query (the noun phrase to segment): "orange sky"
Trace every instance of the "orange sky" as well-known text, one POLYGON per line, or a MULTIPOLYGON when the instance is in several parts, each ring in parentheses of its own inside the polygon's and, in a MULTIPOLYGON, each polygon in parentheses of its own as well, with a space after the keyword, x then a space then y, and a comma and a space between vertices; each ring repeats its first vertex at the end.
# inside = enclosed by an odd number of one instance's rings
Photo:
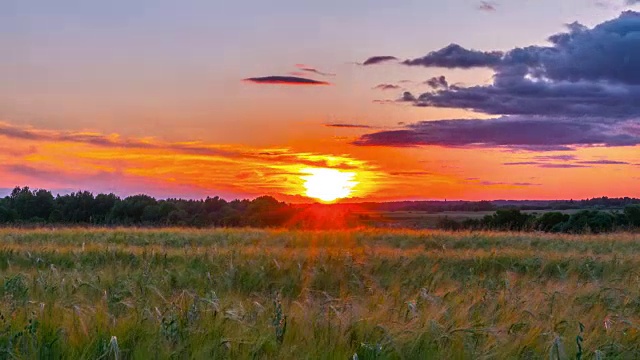
MULTIPOLYGON (((326 136, 327 128, 318 125, 314 136, 303 137, 281 147, 255 147, 197 142, 169 142, 153 138, 128 138, 117 135, 88 132, 65 132, 13 126, 6 123, 0 123, 0 157, 3 175, 0 186, 8 188, 18 183, 70 192, 88 187, 97 191, 131 194, 143 192, 162 197, 170 196, 197 197, 219 195, 229 198, 248 197, 270 194, 287 201, 306 201, 302 177, 304 168, 331 168, 357 173, 353 197, 370 200, 421 199, 523 199, 582 198, 598 195, 619 196, 633 195, 638 173, 636 168, 625 165, 610 165, 570 169, 542 169, 532 166, 503 166, 504 162, 527 162, 540 155, 536 153, 501 150, 453 149, 433 146, 403 149, 380 147, 358 147, 348 144, 360 130, 340 129, 341 135, 338 139, 326 136)), ((637 148, 584 148, 571 153, 583 159, 599 159, 610 157, 632 163, 638 161, 637 148)))
POLYGON ((640 41, 640 14, 622 0, 585 5, 582 0, 505 3, 488 8, 466 0, 433 3, 399 0, 392 5, 383 0, 310 3, 292 1, 229 3, 155 1, 88 3, 65 1, 37 4, 16 2, 0 15, 0 46, 8 51, 0 59, 0 197, 16 185, 51 189, 54 193, 86 190, 126 195, 145 193, 158 197, 201 197, 250 198, 267 194, 289 202, 307 202, 305 179, 311 169, 333 169, 354 174, 351 200, 456 199, 574 199, 605 196, 640 196, 640 106, 633 96, 640 96, 640 58, 635 62, 640 41), (571 48, 587 53, 605 47, 618 50, 562 62, 572 55, 550 36, 571 33, 571 48), (365 67, 367 58, 384 55, 392 60, 365 67), (446 83, 432 87, 427 82, 442 76, 446 83), (460 119, 477 119, 487 123, 465 123, 460 119), (537 54, 564 54, 556 58, 546 58, 537 54), (530 57, 516 56, 522 50, 531 51, 530 57), (515 64, 523 58, 540 63, 515 64), (577 20, 585 26, 566 27, 577 20))

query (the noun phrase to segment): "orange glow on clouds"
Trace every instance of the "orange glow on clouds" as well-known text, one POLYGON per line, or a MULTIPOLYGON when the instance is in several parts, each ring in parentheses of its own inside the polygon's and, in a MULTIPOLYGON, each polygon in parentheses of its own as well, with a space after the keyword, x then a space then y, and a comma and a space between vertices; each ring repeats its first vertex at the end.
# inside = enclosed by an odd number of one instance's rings
POLYGON ((379 147, 357 147, 349 144, 349 139, 339 142, 300 136, 281 146, 266 147, 218 144, 198 141, 170 142, 152 138, 129 138, 116 134, 47 130, 18 126, 0 122, 0 191, 5 193, 14 186, 28 186, 63 191, 89 190, 95 192, 113 192, 122 196, 143 193, 158 197, 179 197, 200 198, 217 195, 229 199, 271 195, 286 202, 308 202, 313 199, 328 202, 344 199, 351 201, 380 201, 414 199, 576 199, 597 196, 638 196, 637 182, 640 178, 638 147, 611 148, 593 147, 578 149, 570 154, 578 160, 616 159, 625 162, 619 165, 587 165, 571 169, 545 168, 534 165, 504 166, 509 162, 530 163, 540 162, 539 153, 511 152, 500 149, 477 149, 429 147, 394 149, 379 147))

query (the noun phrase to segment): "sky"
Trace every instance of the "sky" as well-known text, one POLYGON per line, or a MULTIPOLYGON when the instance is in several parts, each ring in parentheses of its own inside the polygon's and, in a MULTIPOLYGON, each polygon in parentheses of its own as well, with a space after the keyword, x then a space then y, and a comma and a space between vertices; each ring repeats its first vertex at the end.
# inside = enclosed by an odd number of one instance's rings
POLYGON ((640 196, 640 18, 640 1, 634 0, 450 0, 254 1, 190 0, 88 1, 4 0, 0 8, 0 195, 19 185, 62 193, 80 190, 115 193, 122 196, 143 193, 158 197, 200 198, 217 195, 229 199, 271 195, 284 201, 305 202, 317 197, 309 186, 342 187, 329 190, 351 200, 377 201, 435 199, 575 199, 604 196, 640 196))

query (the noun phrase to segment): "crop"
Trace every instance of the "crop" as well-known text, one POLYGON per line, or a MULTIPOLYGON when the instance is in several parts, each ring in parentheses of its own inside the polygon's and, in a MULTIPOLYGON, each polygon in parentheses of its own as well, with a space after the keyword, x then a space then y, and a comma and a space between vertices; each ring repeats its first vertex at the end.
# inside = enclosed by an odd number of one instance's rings
POLYGON ((325 359, 501 359, 576 358, 586 359, 633 358, 640 356, 640 235, 634 234, 571 235, 530 233, 458 232, 359 229, 338 231, 311 231, 228 229, 204 230, 185 229, 71 229, 0 229, 0 359, 68 358, 73 359, 200 359, 223 358, 325 359))

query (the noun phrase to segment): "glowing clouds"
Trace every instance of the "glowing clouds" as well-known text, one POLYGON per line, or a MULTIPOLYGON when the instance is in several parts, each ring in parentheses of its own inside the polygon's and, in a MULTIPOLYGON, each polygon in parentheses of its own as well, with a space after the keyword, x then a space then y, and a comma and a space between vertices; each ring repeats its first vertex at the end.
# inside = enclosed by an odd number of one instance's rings
POLYGON ((348 197, 352 194, 354 187, 359 183, 355 180, 356 172, 345 172, 334 169, 324 168, 305 168, 300 172, 307 175, 301 176, 304 181, 303 185, 306 190, 306 196, 320 200, 324 202, 332 202, 336 200, 348 197))

